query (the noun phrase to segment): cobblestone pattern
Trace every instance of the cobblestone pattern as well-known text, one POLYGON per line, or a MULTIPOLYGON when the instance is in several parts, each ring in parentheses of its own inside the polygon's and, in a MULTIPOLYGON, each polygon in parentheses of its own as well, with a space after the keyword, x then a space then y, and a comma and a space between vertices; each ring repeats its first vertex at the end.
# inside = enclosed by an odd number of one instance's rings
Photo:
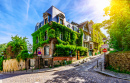
MULTIPOLYGON (((0 75, 0 79, 3 79, 3 83, 36 83, 34 82, 41 83, 130 83, 130 81, 126 80, 125 80, 114 78, 100 74, 94 71, 93 70, 93 66, 91 65, 95 65, 97 59, 95 59, 83 64, 79 66, 74 67, 72 66, 64 66, 60 67, 50 70, 49 70, 45 72, 38 73, 22 74, 10 74, 0 75)), ((100 56, 99 58, 101 58, 100 56)))

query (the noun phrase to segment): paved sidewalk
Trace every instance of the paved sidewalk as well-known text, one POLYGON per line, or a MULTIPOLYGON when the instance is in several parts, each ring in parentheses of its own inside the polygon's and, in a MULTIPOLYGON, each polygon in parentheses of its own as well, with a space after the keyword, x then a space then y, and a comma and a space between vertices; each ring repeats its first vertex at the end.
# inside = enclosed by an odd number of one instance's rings
POLYGON ((76 61, 69 65, 56 67, 54 68, 49 68, 37 69, 33 69, 35 70, 30 69, 26 71, 27 70, 17 71, 12 72, 14 71, 8 72, 1 72, 1 74, 19 74, 22 73, 20 74, 31 73, 38 73, 39 71, 39 73, 43 72, 56 71, 63 69, 66 69, 64 68, 65 66, 67 70, 67 68, 73 68, 73 67, 81 65, 86 62, 90 62, 92 60, 101 56, 103 54, 98 54, 98 55, 87 57, 83 59, 79 60, 76 61))

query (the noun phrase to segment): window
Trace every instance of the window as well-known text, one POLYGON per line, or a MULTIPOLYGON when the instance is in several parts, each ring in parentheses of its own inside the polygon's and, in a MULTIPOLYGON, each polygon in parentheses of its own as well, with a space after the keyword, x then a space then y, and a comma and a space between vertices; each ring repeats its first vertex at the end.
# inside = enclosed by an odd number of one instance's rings
POLYGON ((63 33, 60 34, 60 39, 63 40, 63 33))
POLYGON ((47 22, 47 17, 45 20, 45 25, 47 22))
POLYGON ((48 39, 47 30, 45 33, 45 40, 47 40, 48 39))
POLYGON ((48 14, 48 22, 50 22, 50 16, 48 14))
POLYGON ((38 36, 36 39, 36 43, 40 42, 38 40, 38 36))
POLYGON ((44 55, 49 55, 49 46, 45 46, 44 49, 44 55))
POLYGON ((67 27, 70 28, 70 25, 68 23, 67 27))
POLYGON ((79 33, 79 29, 77 29, 78 34, 79 33))
POLYGON ((78 28, 74 27, 74 31, 77 31, 77 29, 78 28))
POLYGON ((41 26, 41 22, 39 25, 39 29, 41 26))
POLYGON ((90 44, 90 49, 92 49, 92 44, 90 44))
POLYGON ((72 30, 74 30, 74 26, 72 26, 72 30))
POLYGON ((63 20, 61 19, 60 19, 60 24, 64 25, 63 24, 63 20))
POLYGON ((84 25, 84 30, 88 32, 86 25, 85 27, 84 25))
POLYGON ((84 35, 84 39, 87 39, 87 35, 85 33, 84 35))

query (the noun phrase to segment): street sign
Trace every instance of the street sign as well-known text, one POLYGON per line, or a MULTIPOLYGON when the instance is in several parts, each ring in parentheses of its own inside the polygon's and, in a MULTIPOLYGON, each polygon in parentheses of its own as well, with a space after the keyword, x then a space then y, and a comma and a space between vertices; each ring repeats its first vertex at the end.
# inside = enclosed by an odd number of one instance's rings
POLYGON ((103 49, 103 52, 107 52, 107 49, 103 49))
POLYGON ((41 55, 41 51, 38 51, 38 55, 41 55))
POLYGON ((101 45, 101 48, 108 48, 108 44, 103 44, 105 45, 101 45))

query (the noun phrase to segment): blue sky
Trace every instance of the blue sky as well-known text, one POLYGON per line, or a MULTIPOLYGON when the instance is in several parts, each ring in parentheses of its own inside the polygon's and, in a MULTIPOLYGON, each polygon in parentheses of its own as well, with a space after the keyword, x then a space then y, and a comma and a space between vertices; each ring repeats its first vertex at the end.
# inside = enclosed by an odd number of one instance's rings
MULTIPOLYGON (((23 37, 25 37, 26 36, 30 42, 31 44, 32 42, 32 38, 31 34, 34 32, 35 26, 37 22, 41 22, 43 19, 43 17, 42 16, 45 11, 53 5, 54 6, 63 12, 64 12, 66 17, 67 21, 69 20, 69 22, 73 21, 79 23, 83 22, 87 20, 92 20, 96 23, 100 23, 104 20, 110 18, 108 17, 103 17, 104 13, 103 8, 107 6, 108 5, 108 1, 106 0, 0 0, 0 44, 9 42, 10 40, 11 42, 11 35, 13 36, 17 35, 23 37)), ((105 35, 106 33, 107 37, 108 35, 104 29, 101 29, 105 35)))

